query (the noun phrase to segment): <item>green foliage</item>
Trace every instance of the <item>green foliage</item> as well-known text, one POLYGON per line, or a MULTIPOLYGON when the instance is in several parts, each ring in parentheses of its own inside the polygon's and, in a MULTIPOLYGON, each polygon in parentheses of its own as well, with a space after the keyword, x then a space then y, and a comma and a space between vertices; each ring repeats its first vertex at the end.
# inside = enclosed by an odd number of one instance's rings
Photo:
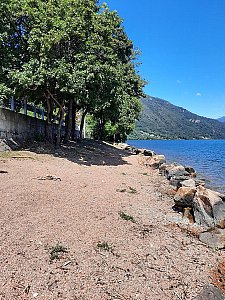
POLYGON ((129 187, 128 192, 134 194, 138 193, 137 192, 137 190, 135 188, 129 187))
POLYGON ((143 106, 143 110, 140 119, 136 124, 135 130, 130 134, 129 139, 225 139, 225 124, 221 123, 216 120, 211 119, 199 116, 192 113, 181 107, 178 107, 162 99, 147 96, 141 100, 143 106))
POLYGON ((97 247, 97 248, 101 250, 108 251, 112 252, 112 246, 110 245, 106 242, 98 242, 97 247))
POLYGON ((135 222, 134 218, 132 217, 134 216, 131 216, 123 212, 120 212, 119 214, 122 219, 128 221, 135 222))
POLYGON ((53 247, 52 248, 50 254, 50 261, 52 261, 56 259, 59 259, 60 258, 60 254, 65 253, 67 252, 67 248, 60 244, 57 244, 53 247))
POLYGON ((0 105, 2 105, 7 104, 9 99, 12 95, 13 94, 12 90, 3 83, 0 83, 0 105))
POLYGON ((77 109, 81 109, 86 113, 93 115, 93 135, 99 138, 123 140, 133 129, 134 123, 140 112, 140 107, 139 97, 143 95, 142 89, 145 84, 136 71, 135 59, 138 53, 133 48, 133 44, 127 36, 122 25, 122 20, 115 11, 111 11, 105 4, 100 6, 96 0, 34 0, 8 0, 0 3, 0 51, 1 55, 0 70, 0 99, 7 99, 12 91, 15 97, 27 97, 31 101, 41 105, 48 110, 47 121, 49 127, 53 120, 53 109, 58 110, 59 125, 64 115, 71 119, 71 100, 77 109))

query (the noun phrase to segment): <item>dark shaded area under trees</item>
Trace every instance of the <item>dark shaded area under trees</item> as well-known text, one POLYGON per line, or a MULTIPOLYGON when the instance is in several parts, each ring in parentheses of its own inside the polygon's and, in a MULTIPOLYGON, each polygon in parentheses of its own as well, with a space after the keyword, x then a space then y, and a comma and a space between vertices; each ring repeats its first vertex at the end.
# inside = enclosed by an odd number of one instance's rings
POLYGON ((4 0, 0 4, 0 102, 7 101, 11 95, 18 99, 27 99, 35 104, 44 107, 47 111, 47 137, 49 141, 53 141, 52 125, 53 121, 53 111, 57 112, 58 123, 57 144, 60 143, 62 122, 65 116, 66 124, 64 139, 67 141, 74 137, 75 123, 75 113, 82 110, 81 131, 84 117, 88 114, 90 115, 94 138, 110 140, 124 140, 132 130, 141 110, 139 98, 143 93, 144 82, 140 77, 136 69, 136 58, 138 51, 134 50, 133 43, 127 36, 122 25, 122 20, 115 11, 111 11, 105 4, 101 7, 96 0, 20 0, 4 0))

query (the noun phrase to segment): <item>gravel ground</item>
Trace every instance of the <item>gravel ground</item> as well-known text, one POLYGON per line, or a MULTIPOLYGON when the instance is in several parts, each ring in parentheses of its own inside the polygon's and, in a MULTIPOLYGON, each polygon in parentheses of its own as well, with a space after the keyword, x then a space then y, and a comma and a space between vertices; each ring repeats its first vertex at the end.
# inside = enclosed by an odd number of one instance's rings
POLYGON ((89 141, 80 146, 73 146, 61 148, 56 151, 39 145, 32 150, 0 153, 1 206, 0 211, 0 299, 52 299, 107 300, 111 299, 132 300, 137 299, 144 300, 193 299, 201 290, 204 285, 211 282, 210 272, 224 257, 223 251, 217 251, 207 248, 194 236, 172 222, 179 215, 172 210, 173 200, 167 193, 169 189, 168 182, 154 170, 141 166, 137 157, 107 145, 94 143, 89 141))

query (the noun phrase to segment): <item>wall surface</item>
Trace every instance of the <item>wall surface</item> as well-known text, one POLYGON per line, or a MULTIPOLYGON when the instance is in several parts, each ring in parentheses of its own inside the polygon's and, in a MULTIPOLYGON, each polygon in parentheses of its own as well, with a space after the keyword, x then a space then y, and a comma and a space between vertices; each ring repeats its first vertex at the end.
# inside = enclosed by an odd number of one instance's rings
POLYGON ((0 138, 4 138, 9 139, 9 138, 24 139, 36 137, 41 134, 41 135, 45 135, 46 125, 46 123, 42 120, 14 112, 7 109, 1 108, 0 109, 0 138))

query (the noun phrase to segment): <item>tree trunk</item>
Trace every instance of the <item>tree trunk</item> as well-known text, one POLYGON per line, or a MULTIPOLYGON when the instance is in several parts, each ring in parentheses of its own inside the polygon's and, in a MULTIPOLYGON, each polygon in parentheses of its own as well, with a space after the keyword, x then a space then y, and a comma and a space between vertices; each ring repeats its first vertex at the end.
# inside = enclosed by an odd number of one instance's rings
POLYGON ((73 100, 69 100, 68 106, 67 119, 66 125, 65 138, 65 142, 68 142, 71 137, 72 129, 72 119, 73 113, 72 115, 73 100))
POLYGON ((99 122, 99 128, 98 139, 101 140, 103 139, 103 132, 105 123, 104 114, 102 110, 100 115, 99 122))
POLYGON ((74 142, 75 138, 75 134, 76 120, 76 105, 74 101, 72 103, 72 123, 71 134, 71 138, 74 142))
POLYGON ((50 143, 53 143, 52 125, 52 120, 53 108, 52 101, 49 96, 46 97, 47 103, 47 107, 48 111, 47 112, 47 123, 46 130, 47 138, 50 143))
POLYGON ((57 97, 53 95, 49 89, 47 89, 48 95, 48 97, 58 105, 59 109, 59 121, 58 128, 56 136, 56 144, 57 146, 60 145, 61 139, 61 129, 64 116, 65 111, 64 108, 64 102, 63 100, 61 105, 60 101, 58 101, 57 97))
POLYGON ((60 109, 60 111, 59 122, 57 132, 56 145, 59 146, 61 142, 61 131, 64 114, 64 110, 62 106, 60 109))
POLYGON ((82 134, 84 126, 85 118, 88 110, 86 109, 85 109, 82 114, 81 122, 80 127, 80 129, 79 137, 82 141, 82 134))

